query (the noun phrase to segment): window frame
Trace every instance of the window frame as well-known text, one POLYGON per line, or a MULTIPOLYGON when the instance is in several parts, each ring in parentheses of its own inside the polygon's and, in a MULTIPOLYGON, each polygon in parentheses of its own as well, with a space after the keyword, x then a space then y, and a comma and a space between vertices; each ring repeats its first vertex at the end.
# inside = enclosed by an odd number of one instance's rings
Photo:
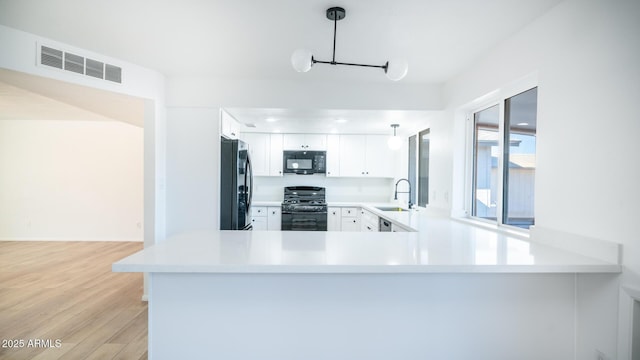
MULTIPOLYGON (((529 229, 507 224, 504 221, 505 215, 504 211, 505 171, 504 167, 505 157, 505 106, 506 100, 534 88, 538 88, 538 96, 536 104, 539 113, 540 88, 537 78, 537 74, 533 74, 502 88, 495 90, 475 100, 465 107, 466 131, 465 141, 466 151, 464 191, 465 204, 464 209, 465 217, 470 220, 504 228, 512 231, 528 233, 529 229), (496 220, 473 216, 475 207, 476 163, 476 133, 475 114, 497 105, 499 109, 498 130, 499 148, 496 201, 496 220)), ((535 220, 535 207, 534 209, 534 222, 535 220)))

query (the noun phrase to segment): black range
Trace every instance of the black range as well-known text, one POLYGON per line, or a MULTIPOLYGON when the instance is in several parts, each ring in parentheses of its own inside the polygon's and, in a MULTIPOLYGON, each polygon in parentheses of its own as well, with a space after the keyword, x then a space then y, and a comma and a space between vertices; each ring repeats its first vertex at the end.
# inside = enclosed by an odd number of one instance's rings
POLYGON ((327 231, 327 206, 325 198, 325 188, 321 187, 305 186, 291 186, 284 188, 284 199, 282 205, 282 219, 281 230, 285 231, 289 230, 306 231, 327 231))

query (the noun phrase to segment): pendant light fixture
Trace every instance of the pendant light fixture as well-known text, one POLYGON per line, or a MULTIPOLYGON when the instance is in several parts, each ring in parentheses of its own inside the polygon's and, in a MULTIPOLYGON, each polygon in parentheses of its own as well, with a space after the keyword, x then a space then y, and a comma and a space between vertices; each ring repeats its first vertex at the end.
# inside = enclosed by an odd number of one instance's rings
POLYGON ((402 145, 402 139, 396 136, 396 130, 399 126, 399 124, 392 124, 391 126, 393 129, 393 136, 389 138, 387 144, 390 149, 395 150, 399 149, 402 145))
POLYGON ((314 64, 319 64, 340 65, 366 67, 379 68, 383 69, 387 77, 391 80, 396 81, 400 80, 406 76, 408 69, 408 65, 406 61, 399 59, 388 61, 383 65, 372 65, 340 62, 336 61, 336 44, 337 22, 345 18, 346 14, 345 9, 340 7, 332 7, 326 10, 326 17, 334 22, 333 52, 333 56, 331 61, 316 60, 311 52, 306 49, 299 49, 294 52, 291 58, 292 65, 297 72, 308 72, 314 64))

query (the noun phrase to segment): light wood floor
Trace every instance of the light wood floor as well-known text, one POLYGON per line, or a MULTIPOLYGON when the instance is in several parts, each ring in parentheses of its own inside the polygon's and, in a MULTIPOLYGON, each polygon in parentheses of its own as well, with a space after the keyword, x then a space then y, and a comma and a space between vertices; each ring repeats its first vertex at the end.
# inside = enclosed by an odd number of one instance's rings
POLYGON ((25 359, 147 359, 147 303, 141 301, 143 282, 141 273, 113 273, 110 266, 114 262, 143 248, 142 243, 130 242, 0 242, 0 342, 0 359, 20 360, 25 359), (56 348, 56 340, 61 341, 56 348), (18 345, 9 349, 8 345, 18 345), (24 342, 20 348, 20 339, 24 342))

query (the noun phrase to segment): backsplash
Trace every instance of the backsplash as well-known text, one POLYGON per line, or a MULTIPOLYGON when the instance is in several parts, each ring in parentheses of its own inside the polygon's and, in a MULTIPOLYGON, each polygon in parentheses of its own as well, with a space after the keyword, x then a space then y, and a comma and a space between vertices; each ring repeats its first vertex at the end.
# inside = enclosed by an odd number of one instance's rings
POLYGON ((345 201, 364 202, 389 202, 393 197, 393 179, 389 178, 345 178, 327 177, 323 175, 304 175, 286 174, 281 177, 254 177, 254 201, 283 201, 283 188, 286 186, 318 186, 326 188, 326 202, 341 202, 345 201))

